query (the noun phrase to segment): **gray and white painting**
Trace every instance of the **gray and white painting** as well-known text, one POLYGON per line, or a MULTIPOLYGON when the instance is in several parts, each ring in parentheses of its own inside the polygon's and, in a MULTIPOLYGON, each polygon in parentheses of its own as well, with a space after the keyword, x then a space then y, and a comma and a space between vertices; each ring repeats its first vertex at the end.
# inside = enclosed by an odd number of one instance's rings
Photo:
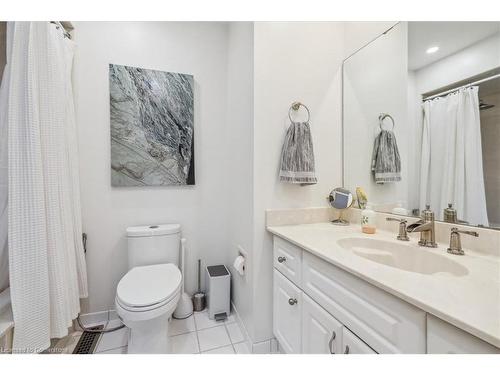
POLYGON ((194 185, 194 130, 193 107, 194 101, 193 92, 194 84, 192 75, 166 72, 120 65, 110 64, 109 69, 110 93, 111 153, 111 182, 113 186, 190 185, 194 185))

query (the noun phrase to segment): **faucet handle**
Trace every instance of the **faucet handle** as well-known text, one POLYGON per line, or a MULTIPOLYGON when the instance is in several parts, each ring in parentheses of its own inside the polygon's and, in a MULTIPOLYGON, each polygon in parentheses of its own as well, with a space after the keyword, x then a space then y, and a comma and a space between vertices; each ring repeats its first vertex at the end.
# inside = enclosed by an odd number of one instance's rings
POLYGON ((403 223, 407 223, 407 220, 403 218, 404 219, 400 219, 391 217, 387 217, 386 220, 389 221, 396 221, 401 223, 405 222, 403 223))
POLYGON ((407 220, 403 218, 404 219, 400 219, 391 217, 387 217, 385 221, 394 221, 399 222, 399 232, 397 238, 398 240, 403 241, 409 241, 409 236, 408 238, 406 223, 407 225, 407 220))
POLYGON ((459 230, 458 228, 454 227, 451 230, 452 233, 460 233, 470 235, 475 237, 479 237, 479 233, 475 231, 459 230))
POLYGON ((464 252, 461 245, 460 233, 470 235, 475 237, 479 237, 479 236, 478 232, 474 231, 459 230, 456 226, 451 229, 450 238, 450 244, 448 249, 447 250, 448 253, 456 255, 464 255, 464 252))

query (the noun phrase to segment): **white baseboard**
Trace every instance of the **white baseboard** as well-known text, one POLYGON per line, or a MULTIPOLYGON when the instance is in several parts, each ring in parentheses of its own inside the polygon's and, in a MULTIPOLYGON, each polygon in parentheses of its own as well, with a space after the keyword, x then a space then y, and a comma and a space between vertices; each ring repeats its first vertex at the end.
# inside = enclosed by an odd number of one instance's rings
POLYGON ((232 310, 235 314, 235 317, 240 329, 244 336, 250 353, 255 354, 272 354, 279 353, 279 344, 277 339, 273 338, 266 340, 254 343, 250 337, 246 328, 246 327, 233 302, 231 301, 232 310))
POLYGON ((246 344, 251 354, 252 352, 252 341, 249 335, 245 325, 235 306, 233 302, 231 300, 231 305, 233 312, 234 312, 236 321, 240 329, 243 334, 245 341, 246 344))
POLYGON ((95 325, 106 324, 110 320, 115 319, 116 311, 114 310, 107 310, 103 311, 96 312, 83 314, 80 315, 80 320, 82 324, 86 327, 97 326, 95 325))

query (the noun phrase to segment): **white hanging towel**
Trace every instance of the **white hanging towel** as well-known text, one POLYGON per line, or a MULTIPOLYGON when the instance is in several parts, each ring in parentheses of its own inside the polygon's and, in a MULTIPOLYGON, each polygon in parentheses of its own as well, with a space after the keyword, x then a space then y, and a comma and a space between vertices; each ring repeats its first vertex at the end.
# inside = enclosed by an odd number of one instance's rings
POLYGON ((281 159, 281 164, 279 173, 280 181, 296 184, 307 185, 317 184, 317 179, 315 173, 315 164, 312 138, 309 122, 292 122, 289 127, 286 134, 282 150, 281 159))
POLYGON ((9 22, 7 31, 9 48, 8 61, 9 78, 8 131, 9 198, 8 217, 10 286, 12 307, 15 326, 13 351, 23 353, 39 352, 50 346, 50 338, 65 336, 80 310, 79 297, 87 297, 87 282, 82 239, 78 180, 76 135, 71 78, 73 51, 73 42, 63 37, 62 30, 47 22, 9 22))

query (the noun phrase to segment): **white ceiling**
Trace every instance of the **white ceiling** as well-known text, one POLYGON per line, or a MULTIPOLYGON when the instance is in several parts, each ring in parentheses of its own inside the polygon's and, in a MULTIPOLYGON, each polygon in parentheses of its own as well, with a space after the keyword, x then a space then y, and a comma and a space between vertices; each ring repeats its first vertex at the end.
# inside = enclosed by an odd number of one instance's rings
POLYGON ((496 33, 500 32, 500 22, 408 22, 408 66, 410 70, 416 70, 445 57, 465 48, 483 39, 496 33), (427 55, 426 50, 433 46, 439 46, 439 50, 435 53, 427 55))

